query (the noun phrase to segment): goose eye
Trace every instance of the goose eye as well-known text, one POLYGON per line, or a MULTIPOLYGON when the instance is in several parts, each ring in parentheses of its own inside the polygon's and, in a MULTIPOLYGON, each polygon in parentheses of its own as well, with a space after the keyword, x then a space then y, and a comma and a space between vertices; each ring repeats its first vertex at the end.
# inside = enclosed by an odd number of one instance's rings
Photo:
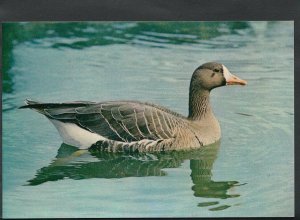
POLYGON ((214 69, 214 72, 219 72, 219 69, 214 69))

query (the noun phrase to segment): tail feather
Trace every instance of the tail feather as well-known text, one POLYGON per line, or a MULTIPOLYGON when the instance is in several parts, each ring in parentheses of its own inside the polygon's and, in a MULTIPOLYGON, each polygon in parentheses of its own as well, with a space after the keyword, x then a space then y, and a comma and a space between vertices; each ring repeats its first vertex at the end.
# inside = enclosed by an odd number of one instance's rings
POLYGON ((31 100, 29 99, 25 99, 25 101, 24 101, 26 105, 39 104, 40 104, 40 102, 31 100))
POLYGON ((44 112, 44 109, 62 108, 79 107, 87 106, 87 105, 91 104, 95 104, 95 102, 81 101, 70 102, 62 103, 43 103, 35 101, 28 99, 27 99, 24 101, 26 105, 19 107, 19 109, 29 108, 34 109, 40 112, 44 112))
POLYGON ((20 106, 19 109, 26 108, 31 108, 31 106, 38 104, 42 104, 39 102, 28 99, 25 99, 24 102, 26 105, 20 106))

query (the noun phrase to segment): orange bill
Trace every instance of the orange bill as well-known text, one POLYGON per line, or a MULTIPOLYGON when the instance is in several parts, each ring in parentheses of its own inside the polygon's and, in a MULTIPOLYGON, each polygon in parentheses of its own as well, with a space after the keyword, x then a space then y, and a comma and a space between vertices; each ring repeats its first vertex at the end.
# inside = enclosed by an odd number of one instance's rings
POLYGON ((232 74, 231 74, 229 78, 227 79, 226 80, 226 85, 247 85, 247 81, 244 80, 239 78, 236 76, 232 74))

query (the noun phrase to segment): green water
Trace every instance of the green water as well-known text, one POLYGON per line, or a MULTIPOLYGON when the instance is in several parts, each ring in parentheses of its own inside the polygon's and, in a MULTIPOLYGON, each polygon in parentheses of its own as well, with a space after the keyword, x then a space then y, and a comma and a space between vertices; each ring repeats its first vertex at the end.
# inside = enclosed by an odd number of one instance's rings
POLYGON ((294 214, 294 37, 293 22, 167 22, 67 23, 12 23, 3 25, 3 93, 2 97, 3 143, 3 217, 160 217, 290 216, 294 214), (165 106, 184 115, 188 112, 188 90, 190 77, 195 68, 208 61, 217 61, 226 65, 232 73, 248 81, 248 85, 244 87, 237 86, 217 88, 210 94, 214 111, 221 124, 222 138, 220 143, 197 151, 148 154, 117 154, 93 152, 78 153, 74 147, 63 144, 53 125, 43 116, 32 111, 17 109, 25 98, 50 102, 59 102, 77 100, 100 101, 126 99, 151 102, 165 106))

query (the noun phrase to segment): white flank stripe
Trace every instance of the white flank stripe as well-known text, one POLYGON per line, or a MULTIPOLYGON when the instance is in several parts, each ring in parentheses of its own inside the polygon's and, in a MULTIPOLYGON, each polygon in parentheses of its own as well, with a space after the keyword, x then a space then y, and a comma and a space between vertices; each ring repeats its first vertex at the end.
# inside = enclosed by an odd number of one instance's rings
POLYGON ((147 129, 148 130, 150 135, 153 133, 151 132, 149 127, 148 126, 148 122, 146 118, 144 111, 143 113, 143 117, 144 115, 145 122, 147 129))
POLYGON ((160 120, 158 115, 158 111, 156 110, 155 109, 158 120, 160 126, 162 131, 165 135, 165 136, 169 138, 169 137, 165 132, 160 120))
POLYGON ((142 137, 146 138, 146 136, 140 131, 137 121, 137 114, 135 108, 134 110, 135 120, 135 124, 139 133, 143 136, 142 137))
POLYGON ((156 134, 159 138, 163 139, 159 134, 156 128, 156 126, 153 115, 152 111, 150 111, 152 120, 153 122, 154 129, 156 133, 156 134))
MULTIPOLYGON (((127 128, 123 122, 124 121, 121 122, 124 130, 131 136, 135 139, 137 140, 137 138, 131 133, 130 132, 127 128)), ((128 143, 128 140, 127 141, 128 143)))
POLYGON ((102 113, 101 110, 103 109, 101 105, 101 109, 99 113, 100 113, 102 117, 109 126, 112 131, 120 138, 123 140, 124 140, 118 133, 110 124, 109 122, 102 113))
POLYGON ((164 121, 167 128, 167 132, 169 133, 168 137, 170 138, 169 135, 171 136, 172 136, 172 134, 167 122, 165 118, 165 116, 163 112, 162 115, 164 121))

